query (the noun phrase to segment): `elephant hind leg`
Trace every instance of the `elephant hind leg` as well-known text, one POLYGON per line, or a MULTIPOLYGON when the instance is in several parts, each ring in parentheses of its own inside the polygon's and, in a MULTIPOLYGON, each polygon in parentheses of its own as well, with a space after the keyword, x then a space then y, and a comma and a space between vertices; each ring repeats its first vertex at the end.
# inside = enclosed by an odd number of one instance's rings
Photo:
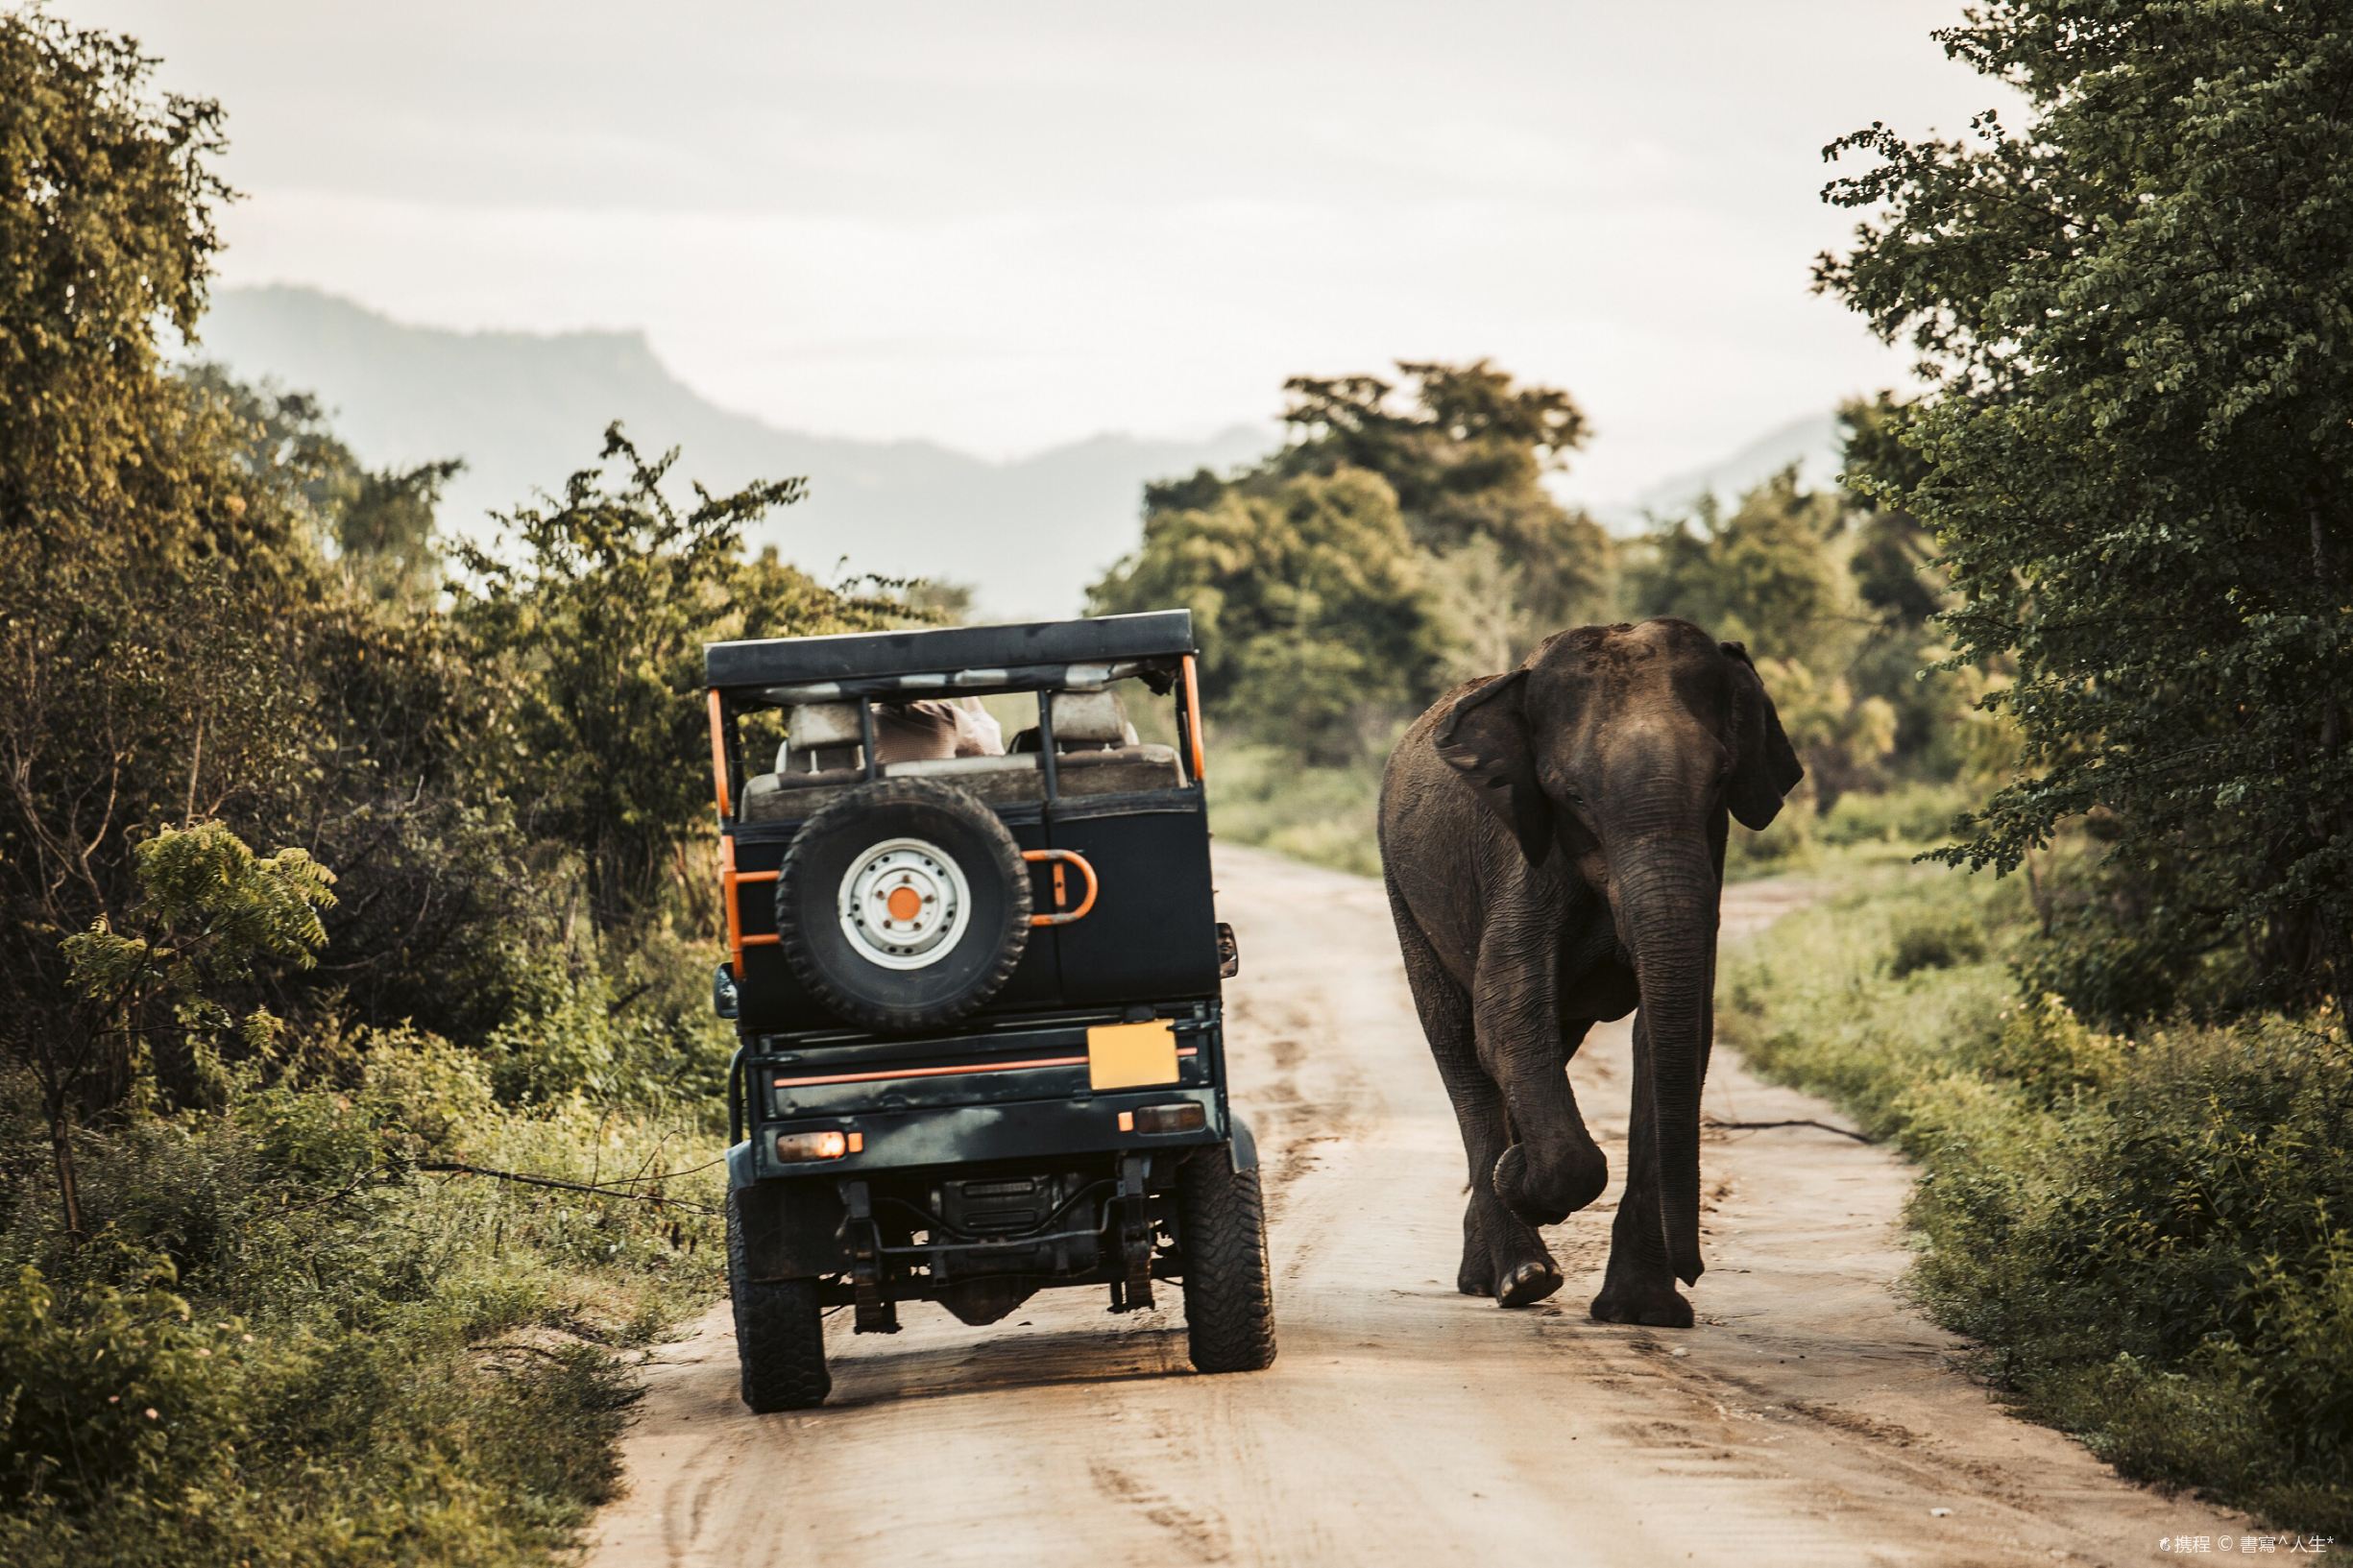
POLYGON ((1492 1171, 1512 1141, 1504 1097, 1477 1059, 1471 1004, 1468 992, 1447 974, 1393 885, 1390 896, 1410 985, 1424 1032, 1457 1119, 1467 1156, 1469 1186, 1464 1219, 1464 1246, 1456 1283, 1462 1293, 1494 1298, 1503 1307, 1524 1306, 1548 1297, 1561 1287, 1564 1278, 1540 1235, 1513 1215, 1493 1190, 1492 1171))

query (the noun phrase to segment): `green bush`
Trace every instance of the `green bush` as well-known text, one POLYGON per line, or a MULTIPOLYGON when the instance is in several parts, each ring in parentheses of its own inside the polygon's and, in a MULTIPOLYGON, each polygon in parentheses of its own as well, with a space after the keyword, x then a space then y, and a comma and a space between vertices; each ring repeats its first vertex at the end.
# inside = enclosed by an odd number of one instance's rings
POLYGON ((1889 974, 1899 978, 1922 970, 1946 968, 1981 961, 1988 954, 1985 936, 1974 920, 1955 921, 1941 913, 1932 915, 1908 915, 1898 920, 1890 930, 1889 974))
POLYGON ((2049 994, 2017 1000, 2017 978, 1999 954, 2029 932, 2028 913, 2014 885, 1909 872, 1786 920, 1730 961, 1722 1034, 1766 1073, 1832 1095, 1875 1131, 1893 1137, 1924 1166, 1910 1214, 1922 1249, 1911 1285, 1935 1318, 1974 1340, 1976 1366, 2026 1413, 2074 1433, 2130 1475, 2198 1488, 2293 1530, 2353 1532, 2353 1049, 2341 1028, 2269 1018, 2226 1027, 2175 1025, 2126 1036, 2099 1031, 2049 994), (1954 951, 1952 932, 1975 931, 1977 952, 1954 951))
MULTIPOLYGON (((79 1246, 59 1237, 39 1188, 19 1184, 0 1240, 11 1272, 0 1286, 0 1559, 15 1564, 394 1561, 479 1564, 543 1562, 609 1491, 630 1385, 616 1352, 642 1344, 716 1291, 722 1254, 708 1212, 723 1188, 700 1108, 667 1117, 571 1095, 519 1110, 501 1105, 479 1056, 412 1030, 310 1042, 278 1082, 240 1081, 221 1112, 139 1116, 85 1140, 87 1210, 104 1227, 79 1246), (425 1168, 450 1164, 610 1185, 613 1196, 570 1194, 425 1168), (684 1178, 639 1178, 702 1165, 684 1178)), ((0 1079, 0 1160, 37 1170, 27 1079, 0 1079)))

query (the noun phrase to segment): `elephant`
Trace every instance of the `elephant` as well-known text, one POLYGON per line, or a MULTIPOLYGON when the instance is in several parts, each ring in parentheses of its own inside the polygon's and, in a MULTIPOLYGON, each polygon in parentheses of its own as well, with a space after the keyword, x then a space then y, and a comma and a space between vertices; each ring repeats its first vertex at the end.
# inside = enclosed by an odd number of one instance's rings
POLYGON ((1603 1287, 1589 1308, 1595 1320, 1688 1328, 1693 1310, 1675 1286, 1700 1277, 1700 1100, 1712 1038, 1715 951, 1728 815, 1753 830, 1765 828, 1805 775, 1748 652, 1678 618, 1559 632, 1513 670, 1456 686, 1410 726, 1385 768, 1377 820, 1385 883, 1417 1011, 1459 1123, 1470 1175, 1458 1290, 1516 1308, 1549 1297, 1564 1280, 1537 1227, 1561 1221, 1603 1194, 1608 1163, 1582 1121, 1565 1067, 1593 1024, 1636 1014, 1629 1159, 1603 1287))

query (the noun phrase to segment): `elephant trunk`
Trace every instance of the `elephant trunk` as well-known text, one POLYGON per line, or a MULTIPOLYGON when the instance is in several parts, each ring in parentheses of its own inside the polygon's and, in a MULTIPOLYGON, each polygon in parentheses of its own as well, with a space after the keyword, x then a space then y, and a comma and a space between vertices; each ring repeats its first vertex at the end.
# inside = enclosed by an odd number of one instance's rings
POLYGON ((1649 1147, 1657 1166, 1652 1175, 1661 1207, 1662 1234, 1656 1240, 1676 1275, 1688 1285, 1704 1270, 1699 1248, 1700 1158, 1700 1101, 1712 1030, 1712 997, 1719 888, 1709 846, 1702 834, 1678 834, 1649 838, 1630 856, 1618 882, 1618 903, 1637 974, 1642 1027, 1648 1047, 1649 1147))

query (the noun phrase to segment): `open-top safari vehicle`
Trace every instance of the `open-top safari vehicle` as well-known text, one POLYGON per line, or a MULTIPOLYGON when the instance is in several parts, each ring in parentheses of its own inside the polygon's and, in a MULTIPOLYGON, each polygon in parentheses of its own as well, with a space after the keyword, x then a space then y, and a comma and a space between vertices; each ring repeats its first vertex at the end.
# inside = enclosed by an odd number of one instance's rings
POLYGON ((716 975, 717 1005, 740 1035, 732 1082, 728 1256, 744 1400, 755 1411, 814 1406, 829 1392, 821 1316, 847 1304, 859 1333, 896 1331, 898 1302, 928 1298, 970 1324, 995 1322, 1041 1288, 1104 1287, 1113 1313, 1152 1306, 1155 1281, 1180 1282, 1192 1362, 1203 1372, 1260 1369, 1275 1353, 1255 1144, 1227 1102, 1220 981, 1236 964, 1231 932, 1214 917, 1191 615, 1180 611, 1058 622, 727 642, 705 650, 729 956, 716 975), (1139 742, 1122 696, 1173 699, 1176 744, 1139 742), (1026 720, 1007 747, 977 698, 1014 693, 1026 720))

